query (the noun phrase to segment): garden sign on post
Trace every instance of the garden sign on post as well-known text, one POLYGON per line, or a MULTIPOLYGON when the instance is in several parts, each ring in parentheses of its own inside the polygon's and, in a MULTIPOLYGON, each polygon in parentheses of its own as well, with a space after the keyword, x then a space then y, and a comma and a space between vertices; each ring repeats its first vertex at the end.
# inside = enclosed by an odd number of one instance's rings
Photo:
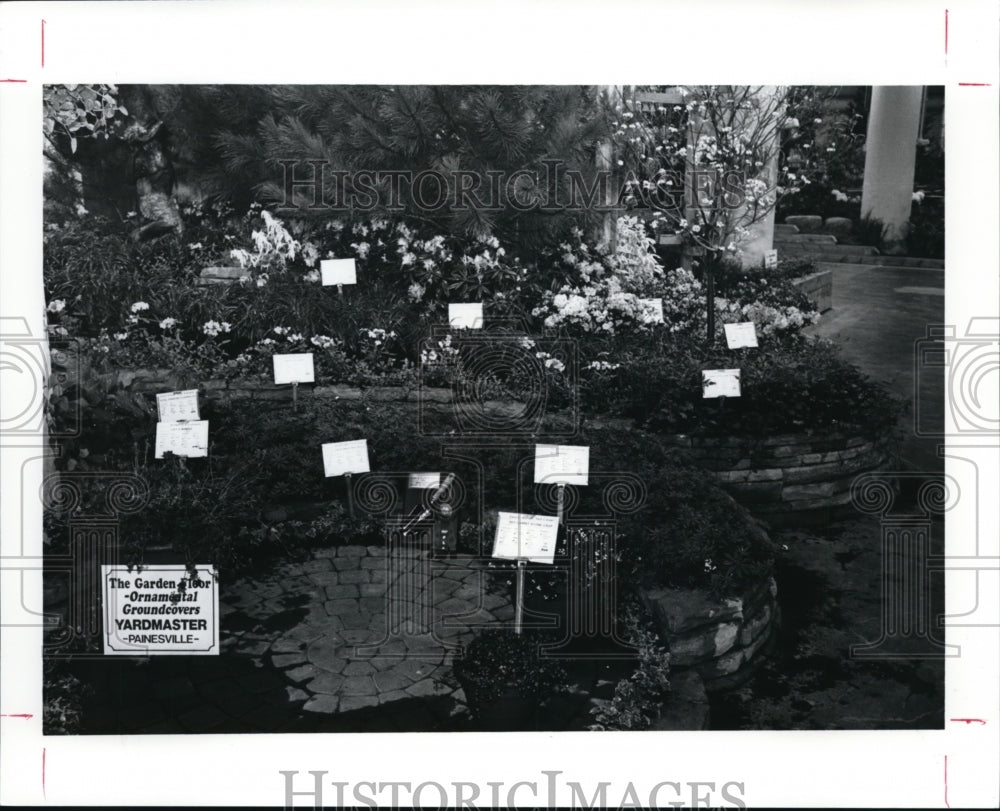
POLYGON ((523 619, 525 569, 528 561, 537 562, 551 565, 554 560, 559 523, 558 517, 517 513, 499 512, 492 557, 517 561, 517 573, 515 611, 515 633, 520 635, 522 631, 523 619))
POLYGON ((322 444, 322 451, 325 476, 329 478, 344 475, 346 483, 349 515, 354 516, 354 508, 351 476, 355 473, 365 473, 370 471, 367 443, 366 439, 322 444))
POLYGON ((588 482, 589 464, 589 446, 567 446, 540 444, 536 445, 534 483, 555 483, 557 487, 557 518, 560 525, 563 520, 563 512, 565 488, 569 484, 586 486, 588 482))

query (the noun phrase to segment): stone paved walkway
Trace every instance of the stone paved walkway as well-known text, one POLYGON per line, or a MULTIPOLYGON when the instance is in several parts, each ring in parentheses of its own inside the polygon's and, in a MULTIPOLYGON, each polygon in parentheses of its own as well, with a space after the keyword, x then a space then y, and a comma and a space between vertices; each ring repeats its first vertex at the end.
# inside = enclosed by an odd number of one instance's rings
POLYGON ((468 555, 434 559, 426 549, 346 546, 319 551, 309 562, 281 564, 263 580, 242 580, 223 590, 224 600, 220 605, 224 635, 221 653, 251 656, 256 663, 280 671, 288 683, 289 700, 303 702, 304 712, 343 713, 412 698, 449 697, 460 706, 451 713, 464 710, 464 695, 450 673, 456 653, 478 630, 511 622, 514 611, 506 597, 490 592, 483 562, 468 555))

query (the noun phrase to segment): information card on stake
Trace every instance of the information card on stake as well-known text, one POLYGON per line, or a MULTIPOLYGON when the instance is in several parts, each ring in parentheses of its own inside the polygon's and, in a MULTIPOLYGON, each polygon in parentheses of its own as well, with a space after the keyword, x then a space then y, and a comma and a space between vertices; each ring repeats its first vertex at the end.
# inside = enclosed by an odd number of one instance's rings
POLYGON ((455 328, 482 329, 484 325, 483 303, 449 303, 448 312, 449 326, 455 328))
POLYGON ((325 477, 333 477, 348 474, 358 474, 370 471, 368 453, 367 439, 323 444, 322 449, 325 477))
POLYGON ((557 516, 534 515, 517 513, 499 512, 492 557, 511 560, 524 559, 539 563, 552 564, 554 560, 559 522, 557 516))
POLYGON ((198 400, 198 390, 186 390, 156 394, 159 422, 196 421, 200 419, 198 400))
POLYGON ((580 485, 587 486, 589 471, 589 446, 577 446, 537 444, 535 454, 534 481, 538 483, 580 485))
POLYGON ((777 249, 771 249, 764 252, 763 257, 763 263, 764 269, 773 269, 777 268, 778 262, 778 253, 777 249))
POLYGON ((212 565, 196 565, 193 572, 184 564, 174 565, 152 565, 130 570, 124 565, 102 565, 102 589, 104 612, 104 654, 109 655, 216 655, 220 653, 218 576, 212 565))
POLYGON ((725 323, 724 328, 728 348, 732 349, 748 347, 757 347, 758 343, 755 322, 725 323))
POLYGON ((293 354, 273 354, 274 383, 278 385, 297 383, 315 383, 313 353, 295 353, 293 354))
POLYGON ((663 302, 662 298, 651 298, 649 299, 640 299, 640 303, 644 306, 646 312, 643 316, 642 320, 646 323, 664 323, 663 302))
POLYGON ((440 472, 415 472, 408 475, 408 489, 435 489, 441 486, 441 476, 440 472))
POLYGON ((355 259, 350 258, 344 259, 326 259, 320 261, 321 280, 323 286, 352 285, 357 283, 355 259))
POLYGON ((195 458, 208 456, 208 436, 209 424, 207 420, 183 422, 163 422, 157 423, 155 445, 155 458, 162 459, 167 452, 179 457, 195 458))
POLYGON ((740 382, 740 369, 722 369, 718 370, 702 370, 703 386, 703 398, 736 397, 741 397, 740 382))

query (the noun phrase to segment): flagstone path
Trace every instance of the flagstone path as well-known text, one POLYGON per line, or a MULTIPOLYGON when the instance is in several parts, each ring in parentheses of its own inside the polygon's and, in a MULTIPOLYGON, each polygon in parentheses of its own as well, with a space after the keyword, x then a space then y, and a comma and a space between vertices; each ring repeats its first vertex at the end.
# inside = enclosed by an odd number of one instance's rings
POLYGON ((320 551, 308 562, 281 564, 263 580, 243 579, 224 589, 220 609, 223 631, 222 652, 251 657, 255 663, 280 672, 287 681, 288 699, 303 703, 304 712, 335 714, 416 698, 449 697, 450 713, 465 712, 463 692, 450 672, 456 653, 479 630, 511 623, 514 611, 507 598, 491 591, 483 561, 468 555, 437 558, 419 547, 347 546, 320 551))

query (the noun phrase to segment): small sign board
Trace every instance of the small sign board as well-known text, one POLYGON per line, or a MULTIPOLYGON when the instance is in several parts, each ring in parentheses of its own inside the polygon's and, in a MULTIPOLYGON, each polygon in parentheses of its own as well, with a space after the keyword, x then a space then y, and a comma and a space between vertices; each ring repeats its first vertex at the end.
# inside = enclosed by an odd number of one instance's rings
POLYGON ((517 513, 499 512, 492 557, 511 560, 524 559, 539 563, 552 564, 554 560, 559 522, 558 517, 517 513))
POLYGON ((758 341, 754 322, 741 322, 739 323, 729 323, 724 325, 724 329, 728 348, 732 349, 748 347, 758 347, 758 341))
POLYGON ((156 394, 159 422, 198 421, 200 417, 198 401, 198 390, 186 390, 156 394))
POLYGON ((438 488, 441 484, 441 476, 440 472, 413 472, 408 475, 408 489, 416 489, 421 490, 438 488))
POLYGON ((350 474, 370 472, 367 439, 357 440, 323 444, 322 448, 325 476, 332 477, 350 474))
POLYGON ((326 259, 320 261, 321 282, 323 286, 346 285, 357 284, 355 259, 350 258, 344 259, 326 259))
POLYGON ((763 265, 764 269, 773 269, 777 268, 778 262, 778 253, 777 249, 772 249, 764 252, 763 257, 763 265))
POLYGON ((479 302, 474 303, 449 303, 448 312, 449 326, 455 328, 482 329, 484 325, 483 303, 479 302))
POLYGON ((209 424, 207 420, 198 420, 183 422, 158 422, 156 428, 155 451, 155 459, 162 459, 167 452, 171 453, 176 456, 189 458, 208 457, 208 434, 209 424))
POLYGON ((130 570, 124 565, 101 565, 104 613, 103 647, 105 655, 216 655, 220 652, 218 575, 213 565, 196 565, 193 572, 184 565, 154 565, 130 570))
POLYGON ((702 370, 703 386, 703 398, 736 397, 741 397, 740 384, 740 369, 720 369, 716 370, 702 370))
POLYGON ((535 483, 587 485, 589 470, 589 446, 550 445, 538 444, 535 451, 535 460, 534 479, 535 483))
POLYGON ((313 353, 294 353, 292 354, 273 354, 274 383, 278 385, 297 383, 315 383, 313 353))
POLYGON ((645 323, 664 323, 663 302, 662 298, 650 298, 648 299, 640 299, 640 302, 644 307, 646 311, 642 320, 645 323))

